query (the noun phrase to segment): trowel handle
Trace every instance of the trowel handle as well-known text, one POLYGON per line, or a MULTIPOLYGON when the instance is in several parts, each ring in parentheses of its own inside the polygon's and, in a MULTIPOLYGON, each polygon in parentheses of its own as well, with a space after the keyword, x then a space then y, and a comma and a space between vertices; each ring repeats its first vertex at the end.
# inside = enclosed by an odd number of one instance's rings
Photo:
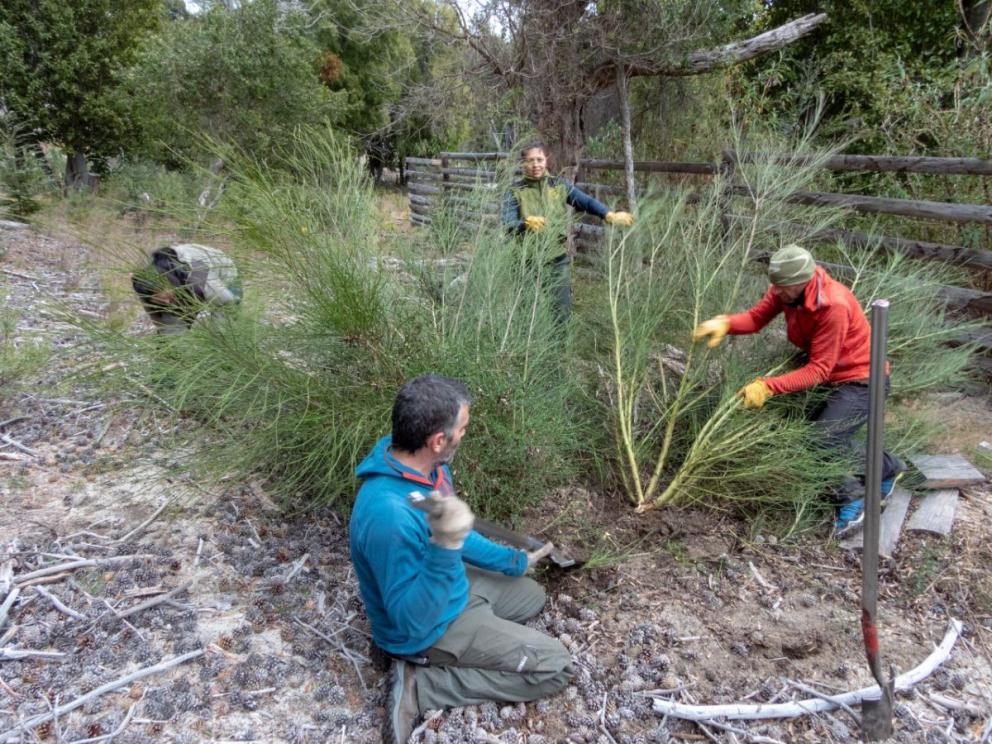
POLYGON ((429 516, 437 516, 443 507, 442 501, 444 498, 439 491, 433 490, 427 494, 417 491, 411 491, 408 496, 408 502, 415 508, 424 512, 429 516))

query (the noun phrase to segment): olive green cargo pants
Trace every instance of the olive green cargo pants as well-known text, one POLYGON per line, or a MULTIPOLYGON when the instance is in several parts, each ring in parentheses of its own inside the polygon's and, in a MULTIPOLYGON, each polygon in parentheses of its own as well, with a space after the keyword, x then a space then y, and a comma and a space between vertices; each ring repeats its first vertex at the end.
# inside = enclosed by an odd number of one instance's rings
POLYGON ((557 693, 567 685, 572 676, 570 654, 559 641, 538 631, 519 624, 538 613, 545 603, 544 589, 530 578, 505 576, 466 566, 470 586, 468 603, 464 611, 449 626, 445 633, 427 653, 431 666, 416 668, 417 695, 420 712, 492 701, 507 702, 531 701, 557 693))

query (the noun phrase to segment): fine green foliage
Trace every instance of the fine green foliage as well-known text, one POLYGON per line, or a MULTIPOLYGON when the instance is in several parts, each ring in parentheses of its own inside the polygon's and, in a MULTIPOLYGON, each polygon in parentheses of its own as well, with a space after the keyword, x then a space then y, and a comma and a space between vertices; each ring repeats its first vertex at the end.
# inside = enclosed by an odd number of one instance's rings
POLYGON ((7 306, 6 296, 0 304, 0 389, 11 392, 29 376, 43 367, 50 354, 49 347, 38 339, 25 337, 17 333, 17 323, 20 315, 13 309, 7 306))
POLYGON ((306 16, 297 12, 284 12, 275 0, 257 0, 232 10, 220 5, 194 16, 185 17, 163 24, 161 31, 144 44, 136 62, 127 72, 125 83, 135 118, 142 123, 143 137, 142 154, 176 166, 203 154, 201 134, 233 143, 259 155, 288 141, 296 125, 318 122, 335 113, 345 99, 329 92, 320 80, 317 67, 319 49, 305 32, 306 16))
POLYGON ((119 89, 118 74, 132 59, 144 33, 154 28, 159 20, 160 0, 71 0, 3 0, 0 10, 0 107, 14 114, 27 132, 32 132, 36 142, 52 142, 64 147, 69 154, 84 156, 99 167, 105 158, 118 154, 133 138, 132 122, 119 89))
MULTIPOLYGON (((101 331, 106 346, 127 359, 127 374, 145 380, 155 402, 203 423, 201 461, 216 474, 235 472, 260 474, 289 506, 349 502, 355 490, 353 468, 387 427, 395 390, 411 376, 432 371, 464 379, 476 397, 469 434, 455 464, 456 478, 473 504, 491 516, 516 513, 565 481, 598 472, 605 487, 621 491, 639 508, 688 503, 747 512, 790 533, 814 523, 826 509, 825 495, 853 465, 844 456, 819 450, 805 416, 822 398, 822 390, 775 397, 760 411, 742 411, 734 392, 758 375, 779 373, 792 363, 793 352, 773 323, 760 337, 737 337, 712 350, 690 344, 692 327, 714 314, 746 309, 768 285, 752 254, 797 240, 837 219, 834 213, 787 204, 784 197, 807 182, 824 154, 811 151, 808 138, 789 147, 810 155, 807 166, 787 169, 767 159, 743 165, 739 173, 752 198, 728 221, 725 185, 718 179, 690 200, 688 190, 648 195, 633 231, 608 230, 597 277, 577 285, 580 316, 569 330, 555 325, 550 289, 550 263, 563 249, 551 231, 510 239, 488 219, 479 227, 465 217, 483 210, 510 182, 510 163, 496 188, 451 194, 424 230, 382 238, 372 185, 350 146, 326 127, 297 130, 291 144, 259 162, 236 148, 213 148, 228 165, 225 196, 201 225, 198 241, 238 246, 235 257, 246 276, 246 301, 240 312, 203 319, 179 339, 101 331)), ((837 245, 821 255, 847 266, 845 276, 862 302, 885 295, 893 302, 890 337, 895 395, 914 393, 959 376, 972 350, 943 348, 951 332, 938 308, 934 269, 837 245)), ((774 142, 758 142, 754 151, 775 152, 774 142)), ((912 441, 918 432, 907 425, 900 441, 912 441)), ((203 218, 194 207, 188 220, 203 218)))
POLYGON ((36 146, 31 146, 22 131, 0 120, 0 217, 7 215, 19 219, 28 218, 43 207, 38 198, 47 191, 50 184, 46 178, 41 160, 45 157, 36 146))
POLYGON ((347 503, 355 492, 354 467, 379 436, 386 434, 393 397, 405 379, 431 370, 463 379, 476 396, 471 431, 455 465, 456 478, 469 498, 486 513, 503 514, 518 510, 575 473, 584 438, 569 401, 576 389, 562 371, 562 341, 551 319, 546 296, 535 286, 544 266, 534 255, 550 247, 526 242, 509 252, 501 235, 479 233, 476 253, 460 262, 432 264, 414 255, 413 246, 395 246, 408 260, 378 255, 375 195, 352 150, 328 129, 300 130, 291 146, 279 152, 277 167, 265 166, 230 149, 218 152, 229 165, 229 186, 214 218, 214 228, 239 246, 237 260, 246 274, 247 306, 236 316, 205 319, 181 339, 138 337, 102 332, 102 340, 114 353, 128 356, 128 375, 140 374, 161 401, 208 426, 204 458, 219 473, 234 469, 268 476, 273 491, 297 508, 319 502, 347 503))
MULTIPOLYGON (((808 183, 824 153, 811 152, 808 137, 788 149, 809 155, 804 167, 783 168, 766 159, 743 165, 737 176, 750 188, 750 204, 728 221, 724 216, 727 205, 720 180, 701 190, 694 204, 681 192, 647 198, 636 229, 622 236, 613 233, 603 257, 604 283, 596 316, 606 319, 599 337, 610 339, 599 367, 605 371, 606 410, 616 441, 615 469, 629 499, 640 509, 687 502, 776 512, 790 511, 797 527, 822 508, 822 497, 850 464, 837 454, 819 450, 805 416, 823 396, 819 391, 773 398, 761 411, 743 411, 734 392, 757 376, 782 373, 793 352, 776 338, 775 322, 758 337, 737 337, 712 350, 690 343, 693 326, 717 313, 742 311, 760 297, 768 283, 748 257, 758 250, 773 250, 786 242, 802 242, 813 231, 837 218, 828 211, 811 212, 786 203, 785 196, 808 183)), ((882 296, 892 300, 889 347, 895 368, 893 380, 897 396, 959 379, 972 351, 968 348, 948 349, 941 346, 962 329, 946 323, 936 294, 941 272, 894 258, 878 262, 870 251, 848 251, 838 245, 833 252, 846 258, 838 279, 849 282, 862 304, 882 296)), ((774 151, 772 143, 762 143, 755 151, 774 151)))

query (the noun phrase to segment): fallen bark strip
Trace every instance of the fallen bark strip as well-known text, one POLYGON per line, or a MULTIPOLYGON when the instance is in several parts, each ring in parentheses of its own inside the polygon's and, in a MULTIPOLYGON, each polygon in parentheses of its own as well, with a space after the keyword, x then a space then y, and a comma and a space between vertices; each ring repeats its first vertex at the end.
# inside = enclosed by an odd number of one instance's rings
POLYGON ((22 586, 33 579, 85 567, 98 567, 123 563, 142 558, 151 558, 156 556, 149 554, 134 554, 134 555, 110 557, 98 559, 87 559, 50 566, 18 576, 15 581, 18 586, 22 586))
POLYGON ((121 687, 135 681, 172 668, 204 654, 204 650, 199 649, 152 666, 139 669, 116 680, 107 683, 65 704, 55 707, 50 711, 25 720, 13 728, 0 735, 0 742, 11 742, 15 741, 14 737, 24 730, 32 729, 41 724, 70 712, 83 705, 89 700, 121 687))
MULTIPOLYGON (((655 698, 653 704, 655 713, 682 719, 704 722, 711 719, 754 720, 780 718, 790 718, 835 709, 843 704, 849 706, 865 700, 878 700, 881 696, 879 685, 875 685, 839 695, 786 703, 770 704, 759 704, 687 705, 664 699, 655 698)), ((895 679, 895 690, 900 691, 908 690, 935 671, 949 656, 962 628, 961 621, 954 619, 939 646, 917 667, 895 679)))

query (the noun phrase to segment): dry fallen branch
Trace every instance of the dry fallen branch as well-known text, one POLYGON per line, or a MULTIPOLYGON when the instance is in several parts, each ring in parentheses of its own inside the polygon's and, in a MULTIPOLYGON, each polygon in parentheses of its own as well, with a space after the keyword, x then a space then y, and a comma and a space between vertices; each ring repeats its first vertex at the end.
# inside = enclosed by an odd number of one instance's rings
POLYGON ((139 525, 121 537, 114 540, 113 543, 123 543, 135 536, 143 532, 165 509, 171 503, 171 499, 167 499, 151 516, 139 525))
POLYGON ((0 742, 12 742, 20 732, 32 729, 41 724, 70 712, 83 705, 89 700, 121 687, 135 681, 169 669, 185 662, 203 655, 204 651, 200 649, 149 667, 143 668, 101 686, 67 703, 56 707, 49 712, 37 715, 23 721, 13 728, 0 735, 0 742))
POLYGON ((122 733, 124 729, 128 726, 132 719, 135 709, 144 699, 144 694, 140 699, 129 707, 127 713, 119 726, 110 733, 90 738, 76 740, 68 744, 92 744, 100 741, 111 740, 122 733))
POLYGON ((133 615, 165 602, 193 585, 193 581, 190 580, 168 592, 140 603, 122 612, 115 611, 117 618, 122 620, 133 615))
MULTIPOLYGON (((843 703, 849 706, 865 700, 878 700, 881 695, 878 685, 874 685, 823 699, 818 698, 787 703, 767 704, 684 705, 670 700, 655 698, 653 704, 655 713, 693 721, 707 721, 713 719, 753 720, 779 718, 789 718, 835 709, 843 703)), ((896 691, 906 691, 927 677, 947 659, 961 631, 962 625, 961 621, 954 619, 940 645, 917 667, 895 679, 896 691)))
POLYGON ((14 586, 8 594, 0 607, 0 627, 1 629, 6 620, 7 615, 11 607, 16 600, 20 592, 20 588, 18 586, 14 586))
POLYGON ((29 649, 0 649, 0 661, 19 660, 27 658, 45 660, 56 660, 65 657, 67 654, 60 652, 54 652, 29 649))
POLYGON ((45 567, 22 575, 17 578, 15 583, 22 587, 31 580, 85 567, 100 567, 124 563, 142 558, 151 558, 156 556, 148 554, 133 554, 133 555, 94 559, 87 559, 45 567))
POLYGON ((43 596, 60 612, 71 618, 78 620, 83 620, 87 619, 85 615, 70 608, 66 605, 53 594, 47 590, 40 586, 34 586, 35 591, 43 596))

